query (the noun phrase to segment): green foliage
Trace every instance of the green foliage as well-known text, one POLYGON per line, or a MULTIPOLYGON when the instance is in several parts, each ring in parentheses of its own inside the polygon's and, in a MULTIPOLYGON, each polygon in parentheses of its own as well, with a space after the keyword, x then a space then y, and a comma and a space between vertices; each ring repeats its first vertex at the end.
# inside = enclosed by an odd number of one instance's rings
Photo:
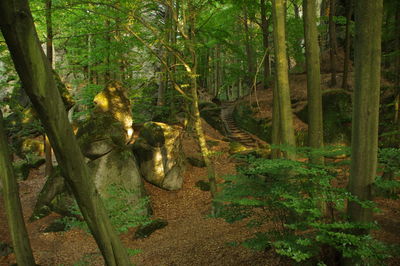
MULTIPOLYGON (((352 258, 363 261, 363 265, 375 265, 373 264, 391 256, 386 245, 377 241, 367 234, 359 233, 378 228, 375 223, 352 223, 348 221, 344 211, 346 202, 351 201, 358 203, 363 207, 377 210, 375 203, 370 201, 363 201, 352 195, 345 189, 332 186, 331 181, 339 177, 338 165, 334 163, 328 163, 324 165, 317 165, 306 162, 294 161, 283 159, 269 160, 260 158, 248 157, 248 166, 240 169, 238 175, 225 177, 225 182, 216 200, 225 204, 221 211, 220 217, 224 218, 229 222, 248 218, 251 226, 261 225, 269 222, 273 222, 280 226, 275 230, 257 233, 256 237, 245 241, 241 245, 258 250, 267 249, 271 247, 279 254, 290 258, 297 262, 306 263, 316 260, 321 262, 332 258, 323 258, 323 248, 327 247, 340 253, 344 258, 352 258), (325 202, 329 208, 332 217, 326 217, 321 210, 321 202, 325 202)), ((347 152, 341 147, 328 147, 327 149, 315 150, 308 148, 300 149, 299 153, 303 156, 311 153, 330 157, 347 152)), ((391 161, 393 157, 391 152, 386 152, 383 161, 391 161)), ((285 150, 285 146, 280 148, 285 150)))
MULTIPOLYGON (((136 191, 127 190, 117 185, 111 185, 107 190, 109 197, 102 200, 108 213, 111 223, 119 233, 127 232, 129 228, 149 224, 151 221, 148 216, 143 214, 148 205, 148 198, 142 199, 137 203, 132 203, 130 199, 136 191)), ((66 230, 76 227, 89 231, 86 222, 76 218, 77 217, 83 217, 76 203, 71 208, 70 212, 75 216, 71 217, 63 217, 62 220, 66 225, 66 230)))

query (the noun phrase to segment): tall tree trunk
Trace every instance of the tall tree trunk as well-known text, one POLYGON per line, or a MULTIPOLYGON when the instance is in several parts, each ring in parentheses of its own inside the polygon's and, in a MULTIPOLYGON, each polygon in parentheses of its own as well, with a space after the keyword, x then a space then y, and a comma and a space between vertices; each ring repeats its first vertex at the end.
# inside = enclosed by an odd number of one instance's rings
MULTIPOLYGON (((352 127, 351 173, 349 183, 349 191, 361 200, 372 200, 372 196, 371 191, 376 174, 377 162, 379 105, 380 87, 381 53, 381 31, 383 0, 358 0, 355 4, 355 82, 352 127)), ((364 208, 354 202, 349 202, 348 209, 348 214, 352 222, 368 222, 372 221, 372 210, 368 208, 364 208)))
POLYGON ((267 51, 263 64, 264 64, 263 86, 266 89, 268 86, 270 73, 269 52, 269 36, 268 21, 266 15, 266 5, 265 0, 260 0, 260 4, 261 8, 260 12, 261 14, 262 29, 263 37, 263 47, 265 51, 267 51))
POLYGON ((62 173, 73 192, 82 213, 95 239, 107 265, 130 265, 128 255, 111 224, 92 179, 68 120, 65 109, 53 77, 51 67, 41 48, 40 43, 33 22, 32 17, 27 0, 2 0, 0 4, 0 24, 2 33, 10 51, 16 69, 24 88, 30 99, 44 127, 59 163, 62 173))
POLYGON ((350 57, 351 39, 350 26, 351 22, 351 18, 353 9, 353 5, 352 0, 347 0, 346 3, 346 16, 345 43, 345 54, 343 72, 342 88, 345 89, 349 89, 348 78, 350 62, 350 57))
MULTIPOLYGON (((250 87, 253 85, 253 81, 256 71, 257 67, 256 66, 256 61, 254 48, 251 41, 251 35, 248 23, 248 12, 247 8, 244 8, 244 17, 243 22, 245 33, 245 44, 247 60, 248 73, 247 82, 248 86, 250 87)), ((253 89, 254 88, 250 88, 250 94, 251 93, 253 89)))
POLYGON ((395 32, 396 40, 395 48, 397 52, 395 64, 395 72, 397 73, 396 77, 395 88, 395 98, 394 107, 395 105, 394 123, 397 124, 400 122, 399 120, 400 104, 400 3, 398 2, 397 1, 396 9, 396 13, 395 20, 396 28, 395 32))
MULTIPOLYGON (((52 0, 46 0, 46 28, 47 32, 46 49, 46 55, 49 61, 51 67, 52 65, 53 67, 53 39, 52 18, 52 0)), ((52 149, 47 136, 44 133, 44 140, 45 162, 45 176, 49 176, 53 169, 52 160, 52 149)))
MULTIPOLYGON (((271 141, 272 145, 276 146, 281 144, 281 140, 280 133, 281 132, 280 125, 280 117, 279 113, 280 111, 279 104, 278 87, 276 77, 275 79, 275 83, 273 89, 273 104, 272 125, 272 134, 271 141)), ((281 154, 280 150, 276 148, 273 148, 271 152, 271 157, 272 159, 276 159, 280 158, 281 154)))
MULTIPOLYGON (((316 22, 316 4, 315 0, 303 0, 304 22, 305 43, 307 75, 307 87, 308 109, 308 143, 311 148, 319 149, 323 147, 323 131, 322 108, 321 76, 320 73, 320 60, 318 40, 318 32, 316 22)), ((313 163, 321 163, 324 159, 321 157, 317 157, 311 156, 310 160, 313 163)))
MULTIPOLYGON (((274 44, 276 75, 276 82, 279 105, 280 135, 281 144, 294 148, 296 145, 293 124, 293 116, 291 106, 288 70, 287 53, 286 49, 285 30, 285 0, 272 0, 272 8, 274 32, 274 44)), ((285 152, 285 157, 289 159, 296 159, 296 154, 292 151, 285 152)))
POLYGON ((329 30, 330 50, 330 54, 331 82, 330 86, 332 87, 336 86, 337 82, 336 77, 336 71, 337 62, 336 64, 337 56, 337 51, 336 30, 336 26, 334 20, 336 5, 336 0, 330 0, 329 15, 329 30))
POLYGON ((35 262, 30 244, 29 237, 25 226, 19 194, 17 179, 14 172, 11 160, 11 155, 9 150, 8 143, 3 122, 3 116, 0 109, 0 176, 3 187, 3 195, 9 229, 13 243, 13 245, 18 265, 25 265, 30 266, 36 265, 35 262))

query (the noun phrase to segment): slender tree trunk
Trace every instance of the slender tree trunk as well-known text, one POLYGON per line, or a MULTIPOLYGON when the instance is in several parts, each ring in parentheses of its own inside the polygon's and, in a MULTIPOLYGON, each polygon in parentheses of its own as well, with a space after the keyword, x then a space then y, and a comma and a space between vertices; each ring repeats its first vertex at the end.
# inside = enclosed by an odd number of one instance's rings
MULTIPOLYGON (((255 54, 253 46, 251 42, 251 35, 248 23, 248 12, 246 7, 244 10, 244 17, 243 22, 245 33, 245 44, 247 59, 248 75, 247 79, 248 86, 252 87, 252 85, 256 70, 256 63, 255 54)), ((250 94, 251 92, 253 88, 250 88, 250 94)))
MULTIPOLYGON (((269 51, 269 35, 268 22, 266 16, 266 5, 265 0, 260 0, 261 12, 260 10, 261 16, 262 27, 263 39, 263 44, 264 50, 269 51)), ((269 56, 269 52, 267 52, 267 53, 266 57, 265 55, 264 64, 263 86, 265 89, 268 88, 270 70, 269 56)))
MULTIPOLYGON (((316 22, 316 4, 315 0, 303 0, 304 22, 305 43, 307 74, 307 87, 308 109, 308 143, 311 148, 319 149, 323 147, 323 131, 322 108, 321 76, 320 73, 320 60, 318 40, 318 32, 316 22)), ((317 157, 311 156, 310 160, 313 163, 321 163, 324 159, 321 157, 317 157)))
POLYGON ((396 14, 395 18, 396 30, 395 29, 396 35, 396 41, 395 48, 397 52, 397 54, 395 64, 395 72, 397 73, 396 77, 395 88, 395 100, 394 104, 395 110, 394 119, 394 123, 397 124, 400 122, 399 120, 400 104, 400 3, 398 2, 397 1, 396 10, 396 14))
MULTIPOLYGON (((46 0, 46 28, 47 32, 46 49, 46 55, 49 61, 51 67, 52 65, 53 67, 53 40, 52 19, 52 0, 46 0)), ((47 136, 44 133, 44 140, 45 162, 45 176, 49 176, 53 169, 52 158, 52 149, 47 136)))
MULTIPOLYGON (((271 143, 276 146, 281 144, 281 140, 280 133, 281 132, 280 125, 280 117, 279 113, 280 111, 279 104, 278 87, 276 77, 275 79, 275 83, 273 89, 273 104, 272 125, 272 136, 271 143)), ((281 157, 281 152, 279 149, 275 148, 271 150, 271 158, 273 159, 277 159, 281 157)))
POLYGON ((36 265, 35 262, 30 244, 29 237, 25 226, 17 181, 12 165, 10 152, 3 122, 3 116, 0 109, 0 176, 3 188, 3 195, 9 229, 13 244, 18 265, 28 265, 26 266, 36 265))
MULTIPOLYGON (((288 69, 285 34, 285 7, 284 0, 272 0, 272 10, 274 25, 274 43, 276 75, 276 81, 279 104, 280 136, 282 144, 293 148, 296 147, 293 124, 293 116, 291 106, 288 69)), ((289 152, 285 152, 285 157, 289 159, 295 159, 296 157, 295 152, 289 152)))
POLYGON ((350 28, 352 12, 353 12, 353 5, 352 0, 347 0, 346 3, 346 16, 345 43, 345 54, 343 72, 342 88, 345 89, 349 89, 348 78, 350 62, 350 57, 351 39, 350 28))
POLYGON ((106 70, 104 74, 104 83, 106 84, 110 81, 112 76, 111 69, 111 33, 109 32, 111 29, 111 25, 110 20, 106 20, 105 25, 105 27, 107 31, 105 38, 107 44, 106 59, 105 57, 106 70))
POLYGON ((130 265, 127 254, 111 224, 92 179, 68 120, 65 109, 53 77, 51 67, 41 48, 40 43, 33 22, 32 17, 27 0, 2 0, 0 4, 0 26, 24 89, 28 95, 44 127, 54 151, 62 172, 76 199, 82 213, 95 239, 107 265, 130 265))
POLYGON ((334 21, 336 2, 336 0, 330 0, 329 17, 329 30, 330 50, 330 54, 331 74, 331 87, 332 87, 336 86, 337 82, 336 77, 336 68, 337 62, 336 64, 337 56, 337 51, 336 30, 336 26, 334 21))
MULTIPOLYGON (((194 127, 195 129, 202 156, 206 166, 208 179, 209 180, 211 197, 214 199, 217 192, 216 180, 216 176, 213 162, 211 161, 210 156, 211 155, 208 149, 204 133, 202 126, 201 118, 198 105, 197 80, 197 59, 195 47, 195 19, 193 15, 191 15, 189 21, 189 29, 190 29, 188 34, 189 38, 186 43, 189 51, 192 58, 192 66, 190 67, 189 74, 191 81, 190 91, 192 99, 192 110, 194 127)), ((188 10, 191 11, 196 12, 191 2, 193 1, 189 0, 188 10)), ((217 205, 213 204, 212 214, 215 214, 217 205)))
MULTIPOLYGON (((351 174, 349 182, 349 191, 361 200, 372 200, 372 196, 371 191, 376 174, 377 163, 378 137, 379 101, 380 91, 381 49, 381 26, 382 20, 383 0, 357 0, 355 6, 355 81, 352 128, 351 174)), ((362 207, 358 204, 354 202, 349 202, 348 209, 348 214, 352 222, 368 222, 372 221, 372 209, 362 207)))

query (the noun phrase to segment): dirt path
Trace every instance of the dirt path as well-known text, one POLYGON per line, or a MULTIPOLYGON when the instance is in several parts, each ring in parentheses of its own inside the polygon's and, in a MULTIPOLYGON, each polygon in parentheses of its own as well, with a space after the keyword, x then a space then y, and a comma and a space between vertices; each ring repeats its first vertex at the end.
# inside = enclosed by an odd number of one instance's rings
MULTIPOLYGON (((220 219, 207 218, 210 211, 210 195, 196 187, 195 182, 206 179, 206 170, 188 165, 186 170, 183 188, 175 192, 168 192, 146 183, 146 188, 151 198, 155 218, 161 218, 168 221, 168 226, 155 232, 149 238, 133 240, 134 230, 122 235, 122 240, 128 248, 141 250, 139 254, 131 258, 136 265, 262 265, 282 265, 279 258, 271 252, 254 252, 242 247, 233 247, 228 245, 229 242, 244 240, 252 235, 253 231, 248 229, 243 222, 231 225, 220 219)), ((44 228, 52 221, 60 216, 53 214, 47 217, 27 225, 36 262, 41 265, 103 265, 103 260, 92 237, 81 230, 75 229, 66 232, 48 233, 43 232, 44 228)), ((28 219, 33 209, 37 195, 44 183, 43 168, 33 171, 27 181, 20 182, 20 190, 25 219, 28 219)), ((228 156, 228 144, 219 140, 223 137, 217 132, 205 124, 208 139, 220 142, 213 151, 220 151, 221 155, 214 160, 218 176, 235 173, 235 164, 228 156)), ((0 202, 0 241, 11 243, 6 221, 3 202, 0 202)), ((184 148, 186 154, 198 154, 197 146, 192 138, 185 138, 184 148)), ((11 265, 16 262, 14 253, 4 257, 0 257, 0 265, 11 265)))

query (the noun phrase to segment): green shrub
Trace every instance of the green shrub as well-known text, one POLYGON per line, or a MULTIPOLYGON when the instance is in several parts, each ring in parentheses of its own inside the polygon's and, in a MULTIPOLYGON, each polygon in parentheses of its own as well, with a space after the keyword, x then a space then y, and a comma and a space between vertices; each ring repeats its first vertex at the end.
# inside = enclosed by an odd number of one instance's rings
MULTIPOLYGON (((255 238, 244 241, 241 245, 259 250, 267 249, 273 247, 278 254, 288 257, 299 263, 308 263, 324 265, 323 261, 333 260, 325 254, 327 249, 346 258, 350 258, 362 261, 364 265, 373 265, 391 256, 388 247, 374 239, 370 235, 361 233, 378 227, 376 223, 355 223, 349 222, 345 212, 345 206, 348 201, 356 202, 365 208, 371 208, 377 211, 375 203, 370 201, 362 201, 349 193, 346 189, 332 186, 330 182, 338 176, 338 163, 328 163, 324 165, 317 165, 305 162, 294 161, 283 159, 271 160, 260 158, 248 157, 248 166, 239 170, 239 174, 227 177, 222 190, 215 200, 225 203, 219 216, 224 218, 230 223, 247 217, 251 226, 264 224, 271 221, 278 225, 275 230, 258 233, 255 238), (327 204, 329 212, 328 217, 321 212, 321 201, 327 204)), ((312 150, 308 148, 299 150, 305 157, 311 153, 332 157, 348 153, 348 149, 340 147, 330 147, 323 150, 312 150)), ((341 163, 349 164, 348 160, 341 163)))
MULTIPOLYGON (((148 216, 143 214, 148 205, 148 198, 141 199, 137 205, 129 204, 129 199, 134 191, 127 190, 117 185, 112 185, 108 188, 109 198, 102 200, 107 211, 112 224, 119 233, 127 232, 129 228, 141 225, 149 224, 151 221, 148 216)), ((76 203, 71 208, 71 213, 75 216, 71 217, 63 217, 62 220, 66 225, 66 231, 74 227, 78 227, 83 229, 89 231, 85 221, 75 218, 82 216, 76 203)))

